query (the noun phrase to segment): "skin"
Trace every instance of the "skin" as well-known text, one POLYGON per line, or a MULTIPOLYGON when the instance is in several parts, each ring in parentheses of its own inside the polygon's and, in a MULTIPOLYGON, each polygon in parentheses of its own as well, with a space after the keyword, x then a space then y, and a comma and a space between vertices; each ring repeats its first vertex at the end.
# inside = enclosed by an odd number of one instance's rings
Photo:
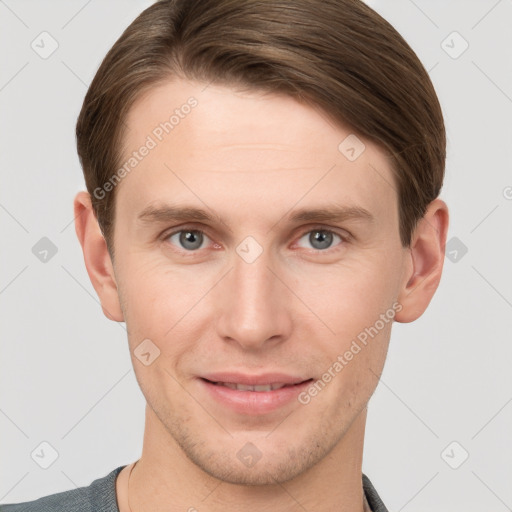
MULTIPOLYGON (((153 88, 136 102, 127 118, 126 155, 141 146, 154 128, 193 95, 199 103, 117 186, 114 242, 116 254, 112 262, 86 192, 77 193, 74 204, 77 236, 82 246, 87 270, 107 318, 127 324, 129 345, 136 378, 147 401, 142 455, 130 477, 129 501, 132 512, 189 510, 212 511, 363 511, 362 460, 367 407, 383 369, 391 333, 391 321, 306 405, 294 401, 271 413, 255 416, 240 415, 211 400, 196 377, 208 372, 232 370, 254 374, 276 371, 318 380, 360 334, 396 303, 402 307, 393 320, 411 323, 425 311, 441 279, 449 211, 441 199, 433 201, 414 232, 411 247, 403 248, 399 238, 397 195, 390 163, 381 149, 364 138, 365 150, 355 161, 349 161, 337 146, 351 133, 350 128, 333 124, 323 113, 285 96, 177 80, 153 88), (207 209, 220 215, 224 223, 143 223, 136 218, 144 208, 161 201, 207 209), (295 210, 333 204, 366 208, 374 219, 289 223, 287 217, 295 210), (204 231, 203 243, 196 250, 180 244, 179 234, 169 237, 159 236, 181 226, 204 231), (161 354, 147 367, 136 358, 133 351, 147 337, 159 348, 161 354), (260 257, 248 264, 235 250, 248 235, 263 248, 260 257), (254 443, 263 456, 252 468, 242 464, 235 454, 248 442, 254 443), (317 229, 336 232, 329 246, 319 249, 313 238, 317 229)), ((121 512, 128 511, 126 489, 128 466, 118 478, 117 491, 121 512)))

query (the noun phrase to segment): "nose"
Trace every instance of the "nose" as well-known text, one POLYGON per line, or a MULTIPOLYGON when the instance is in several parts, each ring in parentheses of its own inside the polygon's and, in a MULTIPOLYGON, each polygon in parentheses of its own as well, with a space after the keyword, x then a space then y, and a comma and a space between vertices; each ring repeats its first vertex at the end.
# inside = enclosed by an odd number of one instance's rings
POLYGON ((275 346, 290 337, 292 329, 292 299, 293 295, 286 285, 286 278, 275 269, 270 257, 264 251, 255 261, 249 262, 236 254, 230 271, 222 281, 222 285, 217 291, 217 334, 227 342, 236 343, 246 350, 256 351, 275 346))

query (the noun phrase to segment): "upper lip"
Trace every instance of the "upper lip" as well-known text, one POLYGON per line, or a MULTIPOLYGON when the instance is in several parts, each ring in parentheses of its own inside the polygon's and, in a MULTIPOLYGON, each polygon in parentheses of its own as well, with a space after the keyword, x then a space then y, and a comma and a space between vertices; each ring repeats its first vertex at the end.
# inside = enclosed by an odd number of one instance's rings
POLYGON ((202 375, 201 377, 210 381, 227 383, 240 384, 252 386, 276 383, 291 384, 296 384, 310 379, 277 372, 255 375, 245 374, 234 372, 221 372, 219 373, 213 373, 202 375))

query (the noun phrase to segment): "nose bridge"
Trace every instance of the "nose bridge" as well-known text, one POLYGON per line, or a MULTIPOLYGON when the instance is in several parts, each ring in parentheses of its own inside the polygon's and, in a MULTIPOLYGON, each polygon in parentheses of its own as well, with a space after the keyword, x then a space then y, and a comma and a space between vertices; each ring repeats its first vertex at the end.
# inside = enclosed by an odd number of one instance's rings
MULTIPOLYGON (((234 289, 234 295, 238 297, 238 302, 248 307, 252 304, 260 306, 264 304, 268 306, 276 300, 275 293, 277 292, 274 280, 272 279, 273 275, 269 268, 271 265, 271 258, 267 251, 264 256, 263 253, 253 260, 248 260, 238 254, 234 259, 232 273, 232 278, 234 289)), ((249 311, 255 309, 250 307, 249 311)))
POLYGON ((220 302, 219 334, 225 339, 233 339, 245 348, 256 348, 260 347, 271 339, 275 341, 287 337, 290 326, 289 315, 287 311, 290 301, 286 296, 286 287, 274 276, 273 260, 271 252, 268 248, 264 249, 253 237, 248 237, 238 245, 232 260, 232 267, 223 285, 221 292, 223 296, 220 302))

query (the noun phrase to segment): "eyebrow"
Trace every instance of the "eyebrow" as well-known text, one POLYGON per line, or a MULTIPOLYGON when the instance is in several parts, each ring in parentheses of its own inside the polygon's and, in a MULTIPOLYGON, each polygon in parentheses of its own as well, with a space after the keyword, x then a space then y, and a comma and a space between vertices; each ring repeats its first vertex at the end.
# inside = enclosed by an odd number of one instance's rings
MULTIPOLYGON (((156 206, 152 205, 147 207, 138 215, 137 219, 144 223, 198 222, 203 222, 218 223, 226 225, 223 219, 215 213, 203 209, 192 207, 165 204, 156 206)), ((291 223, 306 222, 341 222, 349 220, 360 220, 372 223, 376 218, 367 210, 358 206, 328 206, 320 208, 305 208, 295 211, 288 215, 283 216, 282 220, 286 220, 291 223)))

